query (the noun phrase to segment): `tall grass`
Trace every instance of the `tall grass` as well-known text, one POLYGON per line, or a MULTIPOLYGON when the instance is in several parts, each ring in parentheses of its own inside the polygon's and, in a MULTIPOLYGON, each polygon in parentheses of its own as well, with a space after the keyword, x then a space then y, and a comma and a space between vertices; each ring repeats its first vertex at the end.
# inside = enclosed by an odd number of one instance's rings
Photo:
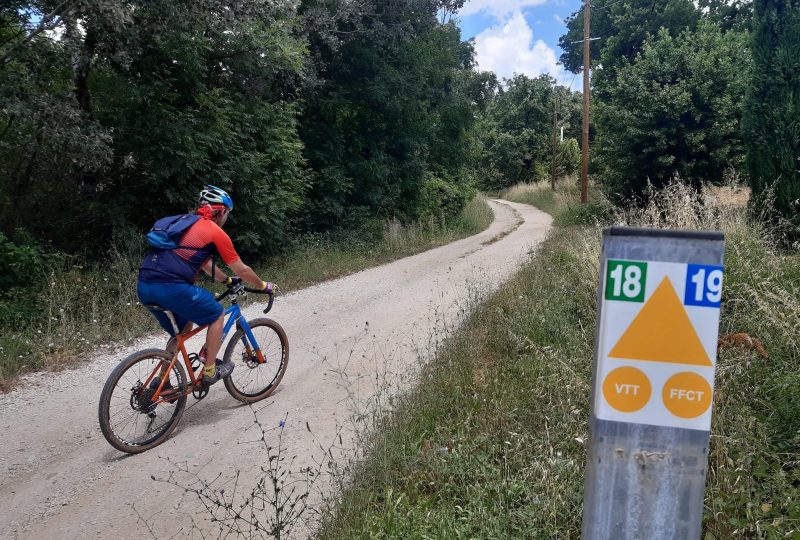
POLYGON ((288 253, 269 259, 255 269, 263 277, 280 284, 284 291, 292 290, 359 271, 363 269, 427 250, 482 231, 493 221, 493 214, 485 198, 479 195, 469 202, 458 216, 450 220, 430 218, 425 220, 405 224, 395 219, 367 223, 361 229, 325 235, 309 235, 298 240, 288 253))
POLYGON ((613 211, 610 204, 600 189, 594 185, 590 185, 589 194, 589 200, 587 204, 580 204, 580 189, 574 177, 567 177, 557 182, 555 191, 551 188, 550 184, 545 182, 530 184, 518 184, 502 191, 500 197, 509 200, 532 205, 552 215, 555 225, 564 226, 605 222, 613 211))
MULTIPOLYGON (((139 306, 135 288, 139 262, 144 249, 143 237, 117 239, 118 249, 113 251, 106 265, 82 266, 67 256, 52 265, 45 281, 27 295, 13 300, 21 306, 35 304, 38 309, 21 312, 18 320, 0 322, 0 390, 9 387, 20 374, 38 369, 68 366, 86 358, 86 352, 99 344, 129 339, 159 328, 147 311, 139 306)), ((311 235, 297 240, 287 253, 258 265, 257 270, 262 277, 280 284, 284 291, 290 291, 428 249, 483 230, 494 218, 485 198, 475 197, 457 217, 448 221, 432 220, 404 225, 394 221, 375 221, 356 231, 346 231, 325 235, 311 235)))
MULTIPOLYGON (((371 440, 367 459, 350 472, 351 482, 320 533, 320 538, 579 538, 580 528, 601 224, 558 228, 551 234, 530 264, 481 307, 423 370, 418 388, 396 400, 397 406, 371 440)), ((771 231, 749 220, 745 207, 720 205, 677 182, 654 196, 646 207, 615 212, 607 223, 666 228, 714 229, 726 232, 725 286, 720 333, 745 333, 762 341, 770 356, 766 359, 750 346, 723 348, 719 351, 704 517, 704 538, 795 538, 800 536, 800 310, 800 256, 780 251, 771 231)), ((550 208, 558 215, 565 215, 572 202, 566 199, 550 208)))
POLYGON ((16 321, 12 326, 7 320, 0 324, 0 389, 8 386, 18 374, 41 368, 59 368, 74 363, 76 357, 91 346, 115 340, 128 339, 156 326, 144 309, 138 308, 135 287, 138 265, 118 251, 114 251, 107 267, 77 265, 71 258, 63 258, 49 269, 45 281, 31 285, 30 295, 22 300, 37 307, 28 320, 16 321))

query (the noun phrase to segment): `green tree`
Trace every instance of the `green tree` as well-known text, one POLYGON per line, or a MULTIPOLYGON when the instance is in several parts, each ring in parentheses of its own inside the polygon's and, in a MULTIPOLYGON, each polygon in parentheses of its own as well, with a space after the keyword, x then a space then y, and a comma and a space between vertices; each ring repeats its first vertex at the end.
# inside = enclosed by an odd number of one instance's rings
POLYGON ((4 24, 0 29, 13 43, 0 51, 0 83, 4 106, 0 111, 0 167, 0 228, 8 234, 21 227, 67 251, 94 250, 104 252, 116 229, 147 227, 158 215, 185 210, 201 183, 214 182, 231 189, 238 204, 231 223, 232 232, 245 254, 261 253, 280 246, 290 213, 300 205, 305 186, 301 143, 297 134, 296 88, 304 66, 305 45, 296 36, 296 15, 291 3, 265 3, 255 0, 194 2, 105 0, 96 2, 63 2, 49 28, 58 34, 36 31, 55 3, 41 2, 18 3, 14 9, 0 11, 4 24), (49 216, 47 220, 29 219, 39 213, 49 216))
POLYGON ((524 75, 516 75, 502 87, 483 115, 478 130, 481 134, 482 150, 481 169, 483 185, 490 189, 496 189, 522 182, 538 181, 546 177, 552 153, 552 118, 555 81, 546 74, 533 79, 524 75))
POLYGON ((573 139, 580 142, 582 135, 583 98, 581 92, 573 92, 568 88, 559 85, 555 90, 558 108, 558 123, 559 127, 563 127, 564 140, 573 139))
POLYGON ((374 216, 397 215, 408 218, 415 217, 420 203, 419 197, 428 170, 449 182, 465 182, 464 166, 472 146, 469 134, 473 121, 473 109, 484 87, 471 76, 473 51, 470 45, 461 41, 457 25, 436 19, 440 2, 394 0, 389 2, 373 0, 362 2, 357 12, 347 12, 348 2, 315 0, 304 2, 303 13, 317 21, 327 21, 309 29, 312 62, 319 67, 321 79, 307 98, 303 115, 302 132, 308 162, 314 171, 306 214, 308 227, 325 228, 374 216))
POLYGON ((557 174, 561 177, 576 174, 581 164, 581 157, 580 148, 576 139, 570 138, 563 141, 558 144, 556 158, 557 174))
MULTIPOLYGON (((591 26, 591 36, 601 38, 592 43, 592 66, 602 65, 602 69, 595 72, 595 76, 599 79, 613 77, 615 71, 624 60, 633 61, 642 48, 646 40, 664 28, 673 38, 686 29, 694 29, 702 16, 691 0, 602 0, 598 3, 593 3, 591 26)), ((561 57, 561 61, 569 71, 577 73, 583 69, 582 43, 583 35, 583 7, 567 19, 567 32, 559 39, 559 44, 564 52, 561 57)))
POLYGON ((634 61, 623 60, 614 79, 608 82, 606 100, 597 105, 598 140, 596 146, 602 179, 612 196, 616 199, 641 195, 649 181, 657 188, 677 176, 693 182, 721 181, 724 169, 739 166, 743 148, 740 133, 741 108, 750 61, 746 46, 746 35, 739 32, 723 32, 711 23, 701 23, 696 31, 688 30, 673 38, 666 29, 646 42, 634 61))
POLYGON ((201 184, 211 182, 229 189, 237 202, 229 227, 239 249, 250 257, 279 249, 288 233, 303 227, 326 228, 374 216, 396 215, 411 219, 424 212, 423 193, 441 193, 449 212, 469 193, 474 179, 473 157, 479 147, 473 131, 475 112, 490 106, 497 79, 473 72, 473 46, 461 40, 457 25, 449 20, 463 0, 302 0, 299 5, 289 0, 145 0, 9 0, 0 4, 0 230, 14 240, 18 229, 27 229, 41 246, 102 257, 118 232, 145 230, 158 216, 187 210, 201 184))
POLYGON ((753 16, 753 2, 750 0, 699 0, 698 5, 705 19, 717 24, 722 30, 732 30, 746 31, 750 30, 753 16))
POLYGON ((756 0, 752 39, 753 63, 752 77, 745 110, 744 131, 747 142, 747 161, 753 193, 753 201, 759 208, 766 194, 774 187, 775 210, 796 227, 793 237, 800 237, 800 186, 800 4, 795 0, 756 0))

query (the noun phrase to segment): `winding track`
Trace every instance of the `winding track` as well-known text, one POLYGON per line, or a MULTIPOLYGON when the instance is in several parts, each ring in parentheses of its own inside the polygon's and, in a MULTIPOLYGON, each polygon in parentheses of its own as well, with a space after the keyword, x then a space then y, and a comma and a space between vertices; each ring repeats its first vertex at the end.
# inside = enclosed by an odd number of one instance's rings
MULTIPOLYGON (((114 351, 95 351, 89 364, 58 374, 34 374, 16 391, 0 396, 0 538, 137 538, 148 537, 136 514, 146 517, 158 537, 187 537, 190 524, 204 515, 194 499, 171 485, 151 480, 151 474, 162 479, 182 461, 209 480, 221 473, 229 478, 238 469, 244 479, 257 473, 265 455, 253 446, 252 412, 229 396, 221 384, 214 387, 208 397, 187 411, 170 439, 155 449, 136 456, 125 456, 107 445, 97 427, 97 400, 103 383, 119 359, 141 348, 163 347, 164 339, 156 334, 114 351)), ((311 464, 320 452, 306 428, 307 421, 320 442, 334 440, 338 425, 346 425, 353 406, 347 395, 367 399, 375 390, 376 372, 402 380, 430 350, 432 334, 439 339, 463 317, 472 291, 488 292, 507 279, 549 229, 551 217, 530 206, 493 199, 494 223, 480 234, 429 251, 280 297, 271 315, 285 327, 290 341, 290 366, 276 394, 256 406, 259 419, 267 428, 288 414, 283 440, 287 455, 297 455, 295 466, 311 464), (355 381, 347 392, 340 383, 344 380, 355 381)), ((259 316, 262 308, 253 305, 244 311, 248 319, 259 316)))

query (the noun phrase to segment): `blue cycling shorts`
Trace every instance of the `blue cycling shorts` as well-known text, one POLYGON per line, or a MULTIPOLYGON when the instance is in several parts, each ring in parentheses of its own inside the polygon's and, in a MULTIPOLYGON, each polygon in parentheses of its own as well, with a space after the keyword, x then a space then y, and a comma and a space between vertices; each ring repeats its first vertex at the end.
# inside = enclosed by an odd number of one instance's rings
POLYGON ((223 311, 222 305, 214 299, 213 294, 198 286, 185 283, 148 283, 139 281, 137 287, 137 293, 142 304, 157 304, 172 312, 176 319, 177 331, 171 319, 165 312, 150 310, 161 325, 172 337, 178 332, 190 321, 200 326, 207 325, 219 318, 223 311))

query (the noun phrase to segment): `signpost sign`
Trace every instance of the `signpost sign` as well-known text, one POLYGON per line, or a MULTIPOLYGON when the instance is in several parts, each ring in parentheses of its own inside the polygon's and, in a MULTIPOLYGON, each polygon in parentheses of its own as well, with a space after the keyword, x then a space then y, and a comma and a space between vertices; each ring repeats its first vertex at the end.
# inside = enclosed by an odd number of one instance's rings
POLYGON ((601 259, 591 420, 583 522, 583 537, 594 539, 629 538, 634 539, 699 538, 701 522, 723 278, 723 234, 709 232, 671 231, 613 227, 604 231, 601 259))

